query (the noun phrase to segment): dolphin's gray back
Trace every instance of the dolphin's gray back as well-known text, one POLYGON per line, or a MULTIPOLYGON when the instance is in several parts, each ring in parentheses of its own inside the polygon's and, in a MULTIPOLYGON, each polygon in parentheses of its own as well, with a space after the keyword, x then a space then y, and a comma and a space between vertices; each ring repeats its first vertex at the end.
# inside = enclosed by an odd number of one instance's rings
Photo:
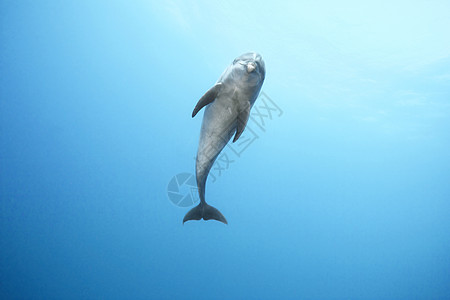
MULTIPOLYGON (((232 137, 236 130, 236 127, 238 111, 235 107, 228 106, 227 103, 234 100, 226 96, 223 96, 218 99, 206 107, 204 114, 201 130, 196 162, 196 173, 198 186, 200 190, 204 190, 207 176, 212 166, 220 153, 232 137)), ((204 196, 201 192, 200 199, 204 196)))

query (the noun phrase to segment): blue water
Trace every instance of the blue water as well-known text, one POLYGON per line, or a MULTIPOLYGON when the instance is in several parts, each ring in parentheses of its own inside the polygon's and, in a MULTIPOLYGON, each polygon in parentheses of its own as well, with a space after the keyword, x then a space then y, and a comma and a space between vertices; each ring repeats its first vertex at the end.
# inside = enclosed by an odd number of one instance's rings
MULTIPOLYGON (((192 1, 0 1, 0 299, 450 299, 450 34, 450 1, 315 1, 266 3, 259 1, 192 1), (168 194, 169 182, 179 174, 193 174, 202 113, 191 119, 191 113, 199 98, 207 91, 236 56, 249 51, 259 51, 265 60, 267 72, 262 90, 272 110, 265 108, 262 96, 256 102, 246 135, 253 142, 245 148, 226 148, 220 169, 216 166, 207 184, 206 199, 224 214, 229 223, 194 221, 181 224, 188 207, 183 207, 168 194)), ((194 194, 187 182, 178 192, 182 195, 194 194)))

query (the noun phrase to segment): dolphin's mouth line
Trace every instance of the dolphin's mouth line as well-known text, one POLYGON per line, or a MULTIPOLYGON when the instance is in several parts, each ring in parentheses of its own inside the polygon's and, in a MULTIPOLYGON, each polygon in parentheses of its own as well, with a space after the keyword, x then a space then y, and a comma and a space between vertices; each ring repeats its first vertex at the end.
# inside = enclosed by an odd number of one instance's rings
POLYGON ((247 66, 247 71, 248 73, 252 73, 256 68, 256 64, 253 62, 249 62, 248 64, 247 62, 246 68, 247 66))
POLYGON ((254 61, 244 62, 246 61, 239 61, 238 63, 243 66, 245 66, 246 70, 248 74, 253 73, 257 68, 257 63, 254 61))

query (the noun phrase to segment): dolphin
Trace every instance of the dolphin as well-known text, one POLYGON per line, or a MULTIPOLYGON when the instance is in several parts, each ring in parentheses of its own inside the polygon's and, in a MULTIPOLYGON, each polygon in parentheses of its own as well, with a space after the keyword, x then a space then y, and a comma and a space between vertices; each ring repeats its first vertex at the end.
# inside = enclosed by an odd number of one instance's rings
POLYGON ((265 64, 260 54, 251 52, 243 54, 235 59, 231 65, 227 67, 215 85, 206 92, 198 102, 193 111, 192 118, 205 106, 196 161, 196 177, 200 203, 185 215, 183 223, 190 220, 216 220, 228 224, 226 219, 219 210, 207 204, 205 200, 205 187, 208 174, 216 159, 234 134, 233 143, 237 141, 243 132, 248 121, 251 109, 258 96, 265 78, 265 64))

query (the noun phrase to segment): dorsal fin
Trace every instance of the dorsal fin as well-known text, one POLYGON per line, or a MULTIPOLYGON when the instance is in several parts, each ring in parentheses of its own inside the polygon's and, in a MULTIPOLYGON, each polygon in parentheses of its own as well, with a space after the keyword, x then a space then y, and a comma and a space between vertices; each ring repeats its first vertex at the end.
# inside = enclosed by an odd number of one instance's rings
POLYGON ((192 116, 193 117, 205 106, 213 102, 216 98, 222 86, 222 83, 217 83, 210 89, 204 94, 198 102, 193 111, 192 116))
POLYGON ((250 104, 240 112, 237 118, 237 126, 236 133, 233 140, 233 143, 237 141, 243 132, 245 128, 249 118, 251 106, 250 105, 250 104))

